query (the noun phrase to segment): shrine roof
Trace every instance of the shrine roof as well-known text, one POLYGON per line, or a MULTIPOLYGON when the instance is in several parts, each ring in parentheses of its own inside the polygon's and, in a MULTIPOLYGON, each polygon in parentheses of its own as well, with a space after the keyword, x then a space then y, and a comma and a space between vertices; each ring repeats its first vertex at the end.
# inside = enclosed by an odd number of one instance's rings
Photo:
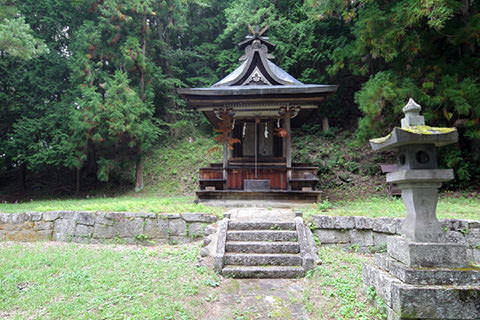
MULTIPOLYGON (((245 41, 239 43, 240 49, 244 49, 245 53, 239 60, 243 62, 235 70, 219 81, 210 87, 200 88, 183 88, 176 90, 180 95, 186 99, 187 103, 195 107, 195 102, 202 100, 202 95, 206 99, 211 99, 216 96, 220 98, 223 103, 228 103, 224 99, 228 96, 251 96, 255 95, 258 98, 263 98, 266 103, 269 97, 281 95, 292 95, 291 98, 297 99, 300 95, 315 96, 319 96, 318 101, 308 100, 309 105, 313 102, 318 103, 324 99, 327 95, 333 94, 337 90, 338 86, 334 85, 304 84, 285 71, 270 60, 275 58, 268 52, 276 46, 262 35, 269 28, 267 27, 260 31, 257 25, 255 30, 249 26, 252 35, 247 36, 245 41)), ((297 104, 302 104, 302 101, 293 101, 297 104)), ((239 99, 234 99, 236 103, 239 99)))

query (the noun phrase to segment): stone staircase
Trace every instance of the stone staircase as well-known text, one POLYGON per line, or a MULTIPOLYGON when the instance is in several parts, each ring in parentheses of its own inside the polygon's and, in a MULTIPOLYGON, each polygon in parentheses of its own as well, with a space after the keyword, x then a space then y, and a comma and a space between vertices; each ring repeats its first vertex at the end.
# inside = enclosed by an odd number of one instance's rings
POLYGON ((224 276, 238 278, 294 278, 303 277, 306 270, 314 267, 314 256, 313 237, 310 232, 305 226, 301 217, 297 217, 291 221, 258 221, 250 222, 225 219, 221 221, 217 241, 217 252, 215 256, 215 269, 224 276))

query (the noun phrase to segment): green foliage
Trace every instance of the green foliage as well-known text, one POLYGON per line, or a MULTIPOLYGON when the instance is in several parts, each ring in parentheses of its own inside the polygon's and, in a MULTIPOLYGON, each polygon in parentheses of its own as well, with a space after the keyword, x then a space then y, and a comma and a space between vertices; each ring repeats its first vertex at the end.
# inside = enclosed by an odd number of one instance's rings
POLYGON ((153 144, 158 132, 153 123, 153 111, 140 98, 136 92, 130 88, 126 73, 117 71, 114 76, 106 81, 104 98, 90 86, 82 88, 82 98, 78 100, 75 118, 77 122, 79 144, 88 145, 98 150, 97 164, 98 168, 97 177, 102 181, 108 181, 109 173, 116 168, 116 163, 136 153, 139 148, 144 151, 149 150, 153 144))
MULTIPOLYGON (((238 66, 241 53, 236 46, 247 33, 247 25, 271 26, 267 34, 276 45, 274 62, 304 83, 332 83, 340 85, 337 94, 325 102, 301 131, 310 135, 318 135, 320 118, 328 117, 331 126, 353 130, 358 118, 357 147, 361 146, 365 140, 388 132, 402 117, 400 110, 410 96, 422 104, 427 122, 437 126, 457 126, 460 134, 460 152, 446 151, 444 164, 455 169, 462 187, 480 178, 478 143, 480 136, 480 120, 479 40, 480 20, 477 2, 406 0, 389 2, 364 0, 352 2, 336 0, 224 1, 198 0, 136 1, 118 0, 99 2, 91 0, 27 0, 19 2, 0 0, 0 117, 0 175, 11 176, 69 172, 87 187, 100 181, 133 182, 133 167, 141 171, 143 161, 152 151, 152 146, 192 136, 195 126, 211 129, 204 119, 192 113, 174 90, 179 87, 195 87, 211 85, 238 66)), ((334 148, 314 161, 322 166, 321 175, 339 170, 361 174, 375 171, 365 163, 355 166, 356 160, 344 159, 334 148)), ((307 142, 298 157, 308 159, 314 148, 307 142)), ((324 140, 333 140, 338 132, 319 133, 324 140)))
MULTIPOLYGON (((476 35, 480 30, 479 3, 472 2, 406 0, 390 2, 371 1, 344 2, 335 0, 312 3, 312 15, 316 15, 319 19, 335 19, 350 26, 354 41, 336 48, 329 69, 332 74, 349 70, 356 74, 368 75, 369 79, 355 95, 355 101, 364 115, 359 121, 357 134, 360 141, 385 133, 397 124, 402 115, 401 110, 410 96, 421 103, 427 122, 436 126, 455 126, 460 130, 460 144, 472 153, 472 148, 480 134, 480 79, 477 71, 480 67, 479 48, 479 39, 476 35)), ((478 173, 470 177, 463 165, 452 167, 459 171, 458 178, 461 183, 466 183, 473 178, 478 179, 478 173)), ((472 167, 478 167, 478 159, 466 159, 472 167)), ((447 161, 452 166, 455 161, 447 161)))
POLYGON ((0 23, 0 52, 5 52, 14 57, 26 60, 29 60, 44 53, 48 53, 50 51, 43 41, 37 39, 32 35, 32 31, 29 25, 25 23, 24 16, 10 19, 6 18, 0 23))

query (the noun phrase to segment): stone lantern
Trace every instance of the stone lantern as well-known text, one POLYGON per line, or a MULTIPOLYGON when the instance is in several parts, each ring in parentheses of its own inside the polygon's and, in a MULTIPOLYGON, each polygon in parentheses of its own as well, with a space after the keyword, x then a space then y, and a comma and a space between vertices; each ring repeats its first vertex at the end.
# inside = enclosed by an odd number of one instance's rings
POLYGON ((373 287, 378 295, 386 301, 388 319, 480 319, 480 269, 469 265, 466 245, 446 241, 442 227, 436 216, 436 207, 438 199, 438 190, 443 182, 454 179, 453 169, 438 169, 436 147, 452 144, 458 141, 458 133, 455 128, 436 128, 425 125, 424 117, 420 115, 421 107, 411 98, 403 110, 405 116, 401 121, 401 127, 395 127, 391 133, 385 137, 370 140, 371 147, 377 151, 395 151, 397 154, 398 170, 387 174, 387 182, 394 183, 402 190, 402 198, 406 208, 406 217, 403 222, 400 236, 390 237, 387 241, 387 254, 376 254, 374 265, 365 264, 363 269, 364 287, 373 287))
POLYGON ((402 198, 406 207, 407 215, 402 227, 402 232, 406 239, 416 242, 442 242, 442 228, 435 214, 438 197, 438 190, 442 182, 454 179, 453 169, 438 169, 436 147, 456 143, 458 139, 458 134, 455 128, 436 128, 425 126, 424 116, 418 115, 422 108, 411 98, 408 103, 403 109, 405 116, 401 121, 401 128, 395 127, 387 137, 369 140, 372 148, 377 151, 396 151, 398 155, 398 170, 387 174, 387 182, 397 184, 402 191, 402 198))

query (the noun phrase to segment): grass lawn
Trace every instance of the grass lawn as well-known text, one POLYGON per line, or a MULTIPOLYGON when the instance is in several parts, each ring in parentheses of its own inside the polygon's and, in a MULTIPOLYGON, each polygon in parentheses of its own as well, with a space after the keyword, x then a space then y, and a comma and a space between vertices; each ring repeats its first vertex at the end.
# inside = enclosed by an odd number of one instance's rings
MULTIPOLYGON (((19 203, 0 203, 0 212, 56 211, 63 210, 133 212, 173 213, 192 212, 201 212, 213 214, 223 217, 224 208, 208 206, 200 203, 195 205, 193 197, 165 197, 143 196, 122 196, 113 198, 64 199, 54 200, 42 200, 19 203)), ((395 198, 391 200, 386 197, 375 197, 359 199, 353 201, 343 200, 332 202, 327 200, 315 204, 313 208, 301 209, 307 219, 313 214, 352 216, 385 217, 405 217, 405 208, 401 198, 395 198)), ((460 196, 445 195, 440 198, 437 208, 437 216, 441 219, 451 218, 480 220, 480 198, 460 196)))
POLYGON ((384 314, 367 300, 367 296, 363 291, 362 268, 362 264, 371 260, 372 256, 363 255, 355 252, 347 252, 337 247, 320 247, 318 251, 318 255, 322 263, 313 270, 308 272, 304 292, 304 300, 305 306, 312 319, 356 319, 369 320, 382 319, 386 318, 384 314))
POLYGON ((124 196, 119 197, 107 198, 69 199, 45 200, 17 203, 0 203, 0 212, 18 212, 39 211, 43 212, 48 211, 71 210, 84 211, 103 211, 126 212, 151 212, 160 214, 165 213, 199 212, 215 214, 220 217, 223 216, 223 208, 206 206, 202 204, 194 204, 194 197, 160 197, 148 196, 144 197, 124 196))
MULTIPOLYGON (((247 292, 254 299, 248 304, 238 305, 232 297, 232 287, 241 287, 251 280, 223 279, 205 267, 196 266, 196 258, 199 251, 199 243, 190 245, 144 247, 113 245, 85 245, 70 243, 42 242, 30 243, 0 242, 0 319, 210 319, 211 311, 217 309, 214 319, 244 320, 249 319, 293 319, 287 309, 289 301, 281 301, 272 296, 271 290, 258 288, 259 292, 247 292), (254 314, 246 311, 254 304, 265 306, 267 299, 276 299, 272 308, 254 314), (219 304, 224 296, 225 306, 219 304)), ((371 258, 354 252, 349 253, 337 248, 321 248, 319 254, 323 264, 319 266, 304 279, 286 279, 266 281, 284 281, 286 286, 301 284, 301 296, 287 299, 291 302, 300 303, 312 319, 383 319, 376 308, 366 302, 366 296, 362 293, 361 263, 371 258)))
POLYGON ((151 248, 128 246, 86 246, 51 242, 26 244, 6 242, 0 244, 0 319, 193 319, 202 314, 206 301, 196 297, 210 285, 218 283, 218 276, 204 267, 196 267, 196 257, 198 253, 198 246, 173 247, 169 246, 151 248))
MULTIPOLYGON (((353 201, 344 201, 330 202, 327 200, 316 204, 313 209, 304 210, 306 217, 316 214, 342 216, 352 216, 381 217, 405 217, 405 207, 401 198, 395 198, 391 200, 386 197, 371 197, 364 199, 360 199, 353 201)), ((449 196, 445 195, 440 197, 437 207, 437 217, 440 219, 454 218, 459 219, 467 219, 480 220, 480 197, 449 196)))

